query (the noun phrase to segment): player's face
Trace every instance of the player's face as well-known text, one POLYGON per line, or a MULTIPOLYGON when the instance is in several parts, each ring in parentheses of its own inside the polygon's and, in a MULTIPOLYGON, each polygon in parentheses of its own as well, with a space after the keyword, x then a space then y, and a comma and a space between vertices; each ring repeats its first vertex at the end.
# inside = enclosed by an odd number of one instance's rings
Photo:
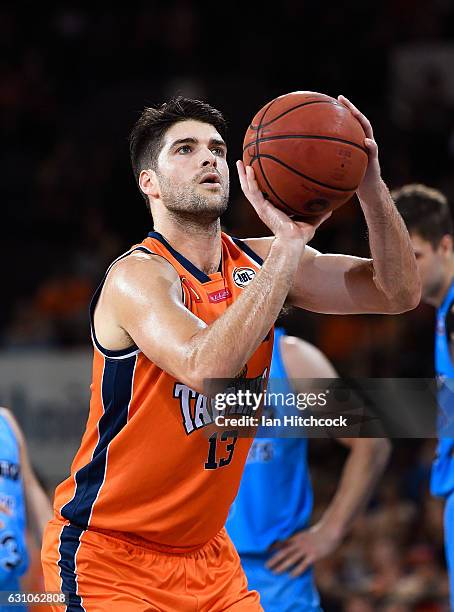
POLYGON ((161 199, 168 210, 181 213, 200 214, 200 221, 217 219, 226 209, 229 195, 229 171, 226 158, 227 151, 226 144, 213 125, 193 120, 187 120, 175 124, 165 133, 163 146, 159 155, 156 172, 159 183, 161 199))
POLYGON ((419 234, 411 233, 410 236, 422 284, 422 300, 426 301, 439 295, 444 283, 444 252, 440 245, 436 250, 430 242, 422 238, 419 234))

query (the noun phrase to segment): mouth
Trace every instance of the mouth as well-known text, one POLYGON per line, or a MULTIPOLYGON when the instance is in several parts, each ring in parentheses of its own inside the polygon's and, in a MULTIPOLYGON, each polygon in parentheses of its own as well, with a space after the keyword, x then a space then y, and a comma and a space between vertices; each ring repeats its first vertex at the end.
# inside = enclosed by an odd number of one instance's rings
POLYGON ((210 173, 205 175, 200 179, 199 184, 200 184, 205 187, 212 188, 210 189, 216 188, 220 188, 221 186, 221 182, 219 176, 215 173, 210 173))

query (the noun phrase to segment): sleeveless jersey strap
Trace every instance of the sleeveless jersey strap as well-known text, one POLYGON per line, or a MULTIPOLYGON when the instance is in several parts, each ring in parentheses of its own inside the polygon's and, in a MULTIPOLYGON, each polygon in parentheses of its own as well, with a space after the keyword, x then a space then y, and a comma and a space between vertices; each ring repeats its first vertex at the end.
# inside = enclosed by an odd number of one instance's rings
POLYGON ((119 350, 112 350, 104 348, 99 342, 96 336, 94 325, 94 313, 98 300, 107 277, 113 266, 119 261, 125 258, 136 251, 141 251, 150 254, 155 254, 151 250, 142 245, 133 248, 113 261, 108 268, 100 284, 94 294, 90 303, 89 309, 90 325, 92 340, 94 344, 100 353, 105 356, 114 359, 124 359, 140 352, 140 350, 134 343, 132 346, 119 350))
POLYGON ((254 252, 252 248, 247 245, 244 241, 234 237, 230 236, 230 238, 235 244, 238 247, 245 253, 257 264, 261 267, 263 264, 263 260, 258 254, 254 252))

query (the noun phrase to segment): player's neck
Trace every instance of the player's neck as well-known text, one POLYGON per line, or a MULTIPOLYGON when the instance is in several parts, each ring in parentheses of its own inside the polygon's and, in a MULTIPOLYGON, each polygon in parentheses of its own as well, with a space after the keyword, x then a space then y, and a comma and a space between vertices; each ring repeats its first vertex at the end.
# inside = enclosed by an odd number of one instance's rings
POLYGON ((199 269, 208 274, 218 271, 221 254, 221 233, 220 220, 218 219, 209 224, 201 226, 187 221, 180 221, 173 219, 162 218, 154 224, 154 229, 162 235, 172 247, 185 257, 199 269))

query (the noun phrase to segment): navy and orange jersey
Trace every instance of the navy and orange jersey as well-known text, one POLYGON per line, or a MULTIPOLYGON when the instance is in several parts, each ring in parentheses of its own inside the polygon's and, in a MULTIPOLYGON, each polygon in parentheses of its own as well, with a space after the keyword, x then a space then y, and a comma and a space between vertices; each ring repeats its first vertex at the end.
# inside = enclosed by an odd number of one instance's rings
MULTIPOLYGON (((152 232, 146 239, 113 262, 94 296, 90 309, 94 355, 92 391, 88 421, 81 445, 72 464, 70 477, 58 486, 54 505, 57 517, 85 529, 111 532, 118 537, 142 541, 163 549, 177 552, 196 549, 215 536, 225 523, 229 508, 237 492, 251 439, 237 436, 237 431, 207 433, 214 418, 205 398, 161 369, 144 355, 137 346, 115 351, 103 348, 97 340, 93 323, 94 310, 107 274, 113 265, 136 250, 157 254, 165 258, 179 274, 185 306, 208 325, 220 317, 253 279, 263 262, 246 244, 223 233, 221 263, 217 273, 206 275, 179 253, 158 232, 152 232)), ((274 337, 270 332, 247 362, 243 376, 257 381, 268 376, 274 337)))

